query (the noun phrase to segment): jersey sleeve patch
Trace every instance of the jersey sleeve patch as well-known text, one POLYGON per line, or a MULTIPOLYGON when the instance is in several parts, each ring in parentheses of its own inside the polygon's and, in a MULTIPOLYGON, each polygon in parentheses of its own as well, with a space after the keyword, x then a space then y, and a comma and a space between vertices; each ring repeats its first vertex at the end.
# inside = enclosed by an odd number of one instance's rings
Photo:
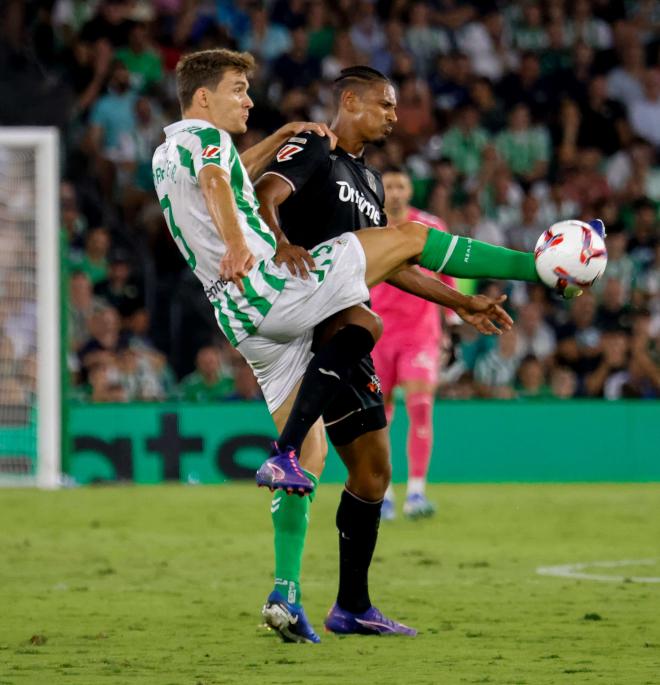
POLYGON ((216 145, 207 145, 203 150, 201 155, 202 159, 206 162, 219 162, 220 158, 221 151, 221 147, 216 145))
POLYGON ((288 161, 295 155, 303 150, 303 147, 299 145, 288 143, 281 148, 278 152, 276 156, 277 161, 281 163, 288 161))

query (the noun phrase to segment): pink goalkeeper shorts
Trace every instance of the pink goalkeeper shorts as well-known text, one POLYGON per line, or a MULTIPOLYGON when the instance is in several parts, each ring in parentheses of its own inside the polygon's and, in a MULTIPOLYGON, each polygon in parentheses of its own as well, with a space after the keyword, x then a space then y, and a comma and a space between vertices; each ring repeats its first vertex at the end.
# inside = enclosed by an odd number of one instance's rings
POLYGON ((434 385, 438 382, 440 353, 439 346, 439 341, 410 342, 406 341, 390 341, 385 335, 376 345, 372 353, 376 370, 381 382, 382 391, 385 396, 389 395, 395 387, 409 381, 424 381, 434 385))

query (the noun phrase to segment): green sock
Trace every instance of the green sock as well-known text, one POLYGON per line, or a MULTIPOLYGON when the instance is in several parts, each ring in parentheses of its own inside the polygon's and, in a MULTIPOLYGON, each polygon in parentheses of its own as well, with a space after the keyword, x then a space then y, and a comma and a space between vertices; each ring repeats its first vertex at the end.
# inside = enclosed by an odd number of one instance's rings
POLYGON ((271 511, 274 530, 275 572, 275 590, 279 591, 290 604, 301 604, 301 594, 300 581, 302 560, 309 518, 309 509, 318 484, 318 478, 308 471, 304 471, 305 475, 313 481, 315 488, 311 495, 302 497, 295 495, 288 495, 282 491, 278 491, 274 494, 271 504, 271 511))
POLYGON ((484 278, 529 281, 536 282, 540 280, 536 271, 534 254, 517 251, 469 238, 461 237, 430 229, 423 251, 418 262, 423 266, 434 271, 461 278, 484 278))

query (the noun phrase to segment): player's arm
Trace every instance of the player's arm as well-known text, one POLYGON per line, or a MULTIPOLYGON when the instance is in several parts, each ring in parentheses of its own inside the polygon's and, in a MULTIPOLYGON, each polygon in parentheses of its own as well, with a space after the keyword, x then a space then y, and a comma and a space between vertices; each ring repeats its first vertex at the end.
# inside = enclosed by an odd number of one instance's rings
POLYGON ((227 172, 219 166, 212 164, 203 167, 198 175, 198 182, 204 198, 209 214, 218 233, 227 247, 227 250, 219 265, 219 275, 224 280, 234 282, 239 289, 243 292, 243 286, 241 279, 247 276, 255 262, 255 258, 249 250, 240 226, 234 197, 227 172))
POLYGON ((282 230, 279 219, 278 207, 292 194, 293 189, 289 182, 275 174, 265 174, 258 182, 255 189, 260 205, 259 213, 274 233, 277 241, 277 249, 274 259, 276 264, 286 264, 292 275, 300 275, 303 279, 307 279, 309 270, 314 268, 314 260, 306 249, 300 246, 292 245, 282 230))
POLYGON ((253 180, 262 174, 275 155, 278 150, 291 136, 295 136, 300 133, 309 131, 321 137, 328 137, 331 150, 335 147, 337 138, 327 125, 313 122, 292 122, 283 126, 272 134, 243 152, 240 156, 249 176, 253 180))
POLYGON ((255 191, 260 204, 260 215, 273 231, 278 242, 278 248, 275 258, 276 264, 285 263, 292 274, 307 278, 309 269, 314 267, 313 259, 304 248, 290 244, 280 225, 278 207, 292 195, 301 190, 319 167, 328 157, 328 152, 334 145, 336 138, 322 138, 306 131, 296 138, 290 139, 280 148, 264 174, 255 185, 255 191))
POLYGON ((424 274, 418 267, 409 267, 398 272, 389 278, 387 282, 403 291, 417 296, 440 305, 453 309, 463 320, 472 325, 482 334, 498 334, 512 327, 513 321, 501 305, 506 299, 505 294, 495 299, 483 295, 469 296, 447 285, 438 279, 424 274))

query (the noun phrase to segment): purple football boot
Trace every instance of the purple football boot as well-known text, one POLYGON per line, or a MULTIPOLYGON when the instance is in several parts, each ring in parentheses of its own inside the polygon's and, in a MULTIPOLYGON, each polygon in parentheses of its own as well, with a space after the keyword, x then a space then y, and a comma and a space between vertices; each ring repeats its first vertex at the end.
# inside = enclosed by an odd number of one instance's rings
POLYGON ((345 610, 335 604, 328 613, 324 623, 326 630, 338 634, 388 635, 403 635, 413 637, 417 635, 417 630, 387 618, 375 607, 371 606, 368 610, 362 613, 353 613, 345 610))
POLYGON ((263 463, 256 473, 256 482, 259 487, 267 487, 272 491, 279 489, 284 490, 289 494, 295 493, 301 496, 311 493, 314 489, 314 484, 303 472, 299 464, 295 450, 289 447, 282 449, 278 448, 277 443, 273 443, 273 450, 270 458, 263 463))
POLYGON ((277 632, 285 642, 308 643, 319 643, 320 639, 314 631, 305 614, 302 606, 288 603, 278 591, 272 591, 262 609, 262 615, 267 626, 277 632))

